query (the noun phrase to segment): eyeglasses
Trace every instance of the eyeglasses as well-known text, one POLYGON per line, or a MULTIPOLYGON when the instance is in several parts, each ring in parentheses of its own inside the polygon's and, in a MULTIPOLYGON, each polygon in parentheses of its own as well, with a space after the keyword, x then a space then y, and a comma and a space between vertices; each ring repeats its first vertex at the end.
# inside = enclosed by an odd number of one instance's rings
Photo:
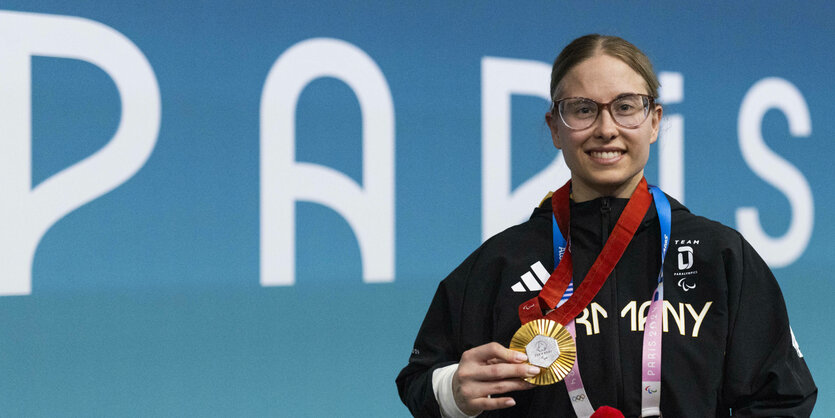
POLYGON ((576 130, 586 129, 594 124, 602 109, 608 108, 610 114, 617 125, 626 128, 635 128, 644 122, 648 116, 655 99, 648 95, 634 93, 621 95, 609 103, 600 103, 587 98, 577 97, 564 98, 553 102, 552 111, 556 108, 562 121, 569 129, 576 130))

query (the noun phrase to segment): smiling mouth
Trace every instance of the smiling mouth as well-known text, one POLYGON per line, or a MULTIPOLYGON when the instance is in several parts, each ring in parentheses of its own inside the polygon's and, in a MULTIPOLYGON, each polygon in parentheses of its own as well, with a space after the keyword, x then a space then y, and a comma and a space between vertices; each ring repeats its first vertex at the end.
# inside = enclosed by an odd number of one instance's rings
POLYGON ((622 151, 591 151, 589 154, 592 158, 606 160, 613 159, 619 157, 625 153, 622 151))

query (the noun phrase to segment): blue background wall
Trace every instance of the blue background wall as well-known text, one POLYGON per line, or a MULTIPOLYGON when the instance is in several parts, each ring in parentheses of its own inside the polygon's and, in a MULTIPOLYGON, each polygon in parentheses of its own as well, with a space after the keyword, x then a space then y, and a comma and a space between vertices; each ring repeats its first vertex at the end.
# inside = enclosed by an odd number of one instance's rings
MULTIPOLYGON (((835 204, 831 158, 835 151, 835 83, 832 76, 835 8, 828 2, 740 2, 672 7, 654 2, 549 2, 449 4, 445 2, 417 2, 391 6, 386 2, 186 2, 147 1, 135 3, 3 1, 2 9, 81 17, 112 27, 134 43, 152 66, 161 94, 161 126, 154 151, 138 173, 116 189, 68 214, 47 231, 34 254, 31 294, 0 297, 0 414, 9 416, 150 415, 407 416, 393 385, 438 282, 481 242, 481 61, 485 56, 551 62, 563 45, 581 34, 596 32, 619 35, 642 47, 658 70, 682 73, 685 100, 665 107, 665 113, 684 116, 685 203, 695 212, 734 227, 737 207, 758 207, 765 231, 776 237, 785 233, 792 215, 787 197, 756 175, 743 160, 737 136, 739 106, 749 88, 764 77, 779 77, 794 84, 807 102, 813 131, 806 138, 791 137, 783 114, 769 111, 762 124, 766 145, 798 169, 807 180, 814 199, 814 230, 799 259, 774 271, 784 291, 794 331, 820 390, 815 416, 835 416, 832 304, 835 226, 828 209, 835 204), (293 286, 264 287, 259 283, 259 133, 261 93, 269 70, 280 55, 296 43, 315 37, 337 38, 357 46, 376 62, 390 87, 395 113, 395 275, 393 283, 363 283, 359 246, 350 227, 333 209, 307 202, 297 202, 296 278, 293 286)), ((32 179, 35 186, 101 148, 114 134, 122 112, 117 88, 105 72, 85 61, 40 56, 32 59, 32 179)), ((361 182, 361 113, 353 92, 343 82, 325 78, 308 85, 297 107, 296 159, 332 167, 361 182)), ((534 96, 514 96, 512 112, 512 187, 546 167, 557 156, 542 120, 549 103, 534 96)), ((654 146, 646 177, 657 182, 657 150, 654 146)), ((8 194, 0 189, 0 205, 9 205, 8 194)))

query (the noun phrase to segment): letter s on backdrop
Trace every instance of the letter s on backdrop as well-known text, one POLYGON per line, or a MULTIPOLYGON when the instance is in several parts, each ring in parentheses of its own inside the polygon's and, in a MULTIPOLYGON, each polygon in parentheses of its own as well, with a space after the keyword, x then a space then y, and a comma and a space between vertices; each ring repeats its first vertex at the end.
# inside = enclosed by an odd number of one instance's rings
POLYGON ((761 131, 763 117, 769 109, 777 109, 787 116, 789 132, 796 137, 808 137, 811 133, 811 122, 808 107, 800 91, 792 83, 780 78, 766 78, 757 82, 749 89, 742 102, 738 119, 738 136, 743 159, 755 174, 779 190, 789 201, 792 213, 790 224, 786 233, 782 236, 774 238, 766 234, 761 225, 757 208, 751 207, 743 207, 736 210, 736 222, 741 233, 746 236, 768 264, 774 267, 785 267, 797 260, 805 250, 810 239, 814 221, 814 207, 813 198, 809 184, 800 171, 766 146, 761 131))

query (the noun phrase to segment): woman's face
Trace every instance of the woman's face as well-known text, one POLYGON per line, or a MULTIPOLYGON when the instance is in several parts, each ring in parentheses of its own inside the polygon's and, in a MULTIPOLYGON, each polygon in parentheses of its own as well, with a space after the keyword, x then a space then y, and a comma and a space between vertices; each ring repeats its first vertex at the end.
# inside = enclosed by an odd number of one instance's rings
MULTIPOLYGON (((629 197, 643 176, 643 169, 648 160, 650 144, 656 141, 662 112, 661 105, 654 105, 645 121, 635 128, 626 128, 616 125, 609 110, 601 109, 596 121, 588 128, 580 130, 568 129, 558 115, 546 114, 546 121, 550 128, 554 145, 561 150, 567 165, 571 171, 573 197, 575 201, 583 201, 602 196, 629 197)), ((559 99, 570 97, 582 97, 606 104, 624 93, 648 94, 646 83, 640 75, 618 58, 600 54, 579 63, 565 75, 557 89, 559 99)))

